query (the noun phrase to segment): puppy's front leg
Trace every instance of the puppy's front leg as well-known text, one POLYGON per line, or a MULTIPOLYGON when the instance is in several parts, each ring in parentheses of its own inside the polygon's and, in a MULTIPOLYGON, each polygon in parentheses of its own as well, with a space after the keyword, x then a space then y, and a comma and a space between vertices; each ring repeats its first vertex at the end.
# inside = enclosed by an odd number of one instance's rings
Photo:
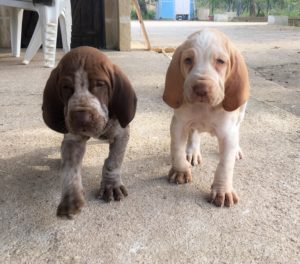
POLYGON ((214 180, 211 189, 211 194, 210 201, 214 203, 217 206, 223 206, 224 204, 229 207, 233 205, 238 202, 238 197, 233 188, 232 184, 235 161, 236 154, 239 147, 238 140, 238 128, 234 130, 236 131, 232 131, 223 137, 222 138, 218 137, 219 146, 220 152, 220 160, 216 170, 214 180))
POLYGON ((81 175, 81 166, 83 157, 85 152, 86 144, 88 138, 76 135, 70 134, 64 134, 64 137, 61 148, 62 164, 62 178, 63 182, 62 191, 62 196, 61 201, 57 209, 57 216, 65 216, 69 218, 74 214, 79 213, 84 204, 83 190, 82 186, 81 175))
POLYGON ((127 144, 129 139, 129 126, 122 128, 119 126, 117 129, 117 131, 111 140, 109 147, 109 155, 104 164, 102 172, 102 179, 100 187, 99 198, 101 198, 107 202, 109 202, 114 199, 114 200, 119 201, 124 197, 128 195, 127 191, 125 187, 122 182, 120 173, 121 167, 125 153, 127 144))
POLYGON ((183 125, 185 124, 174 115, 172 119, 170 130, 171 134, 171 149, 172 167, 170 171, 168 177, 170 182, 174 182, 180 184, 186 183, 192 181, 192 176, 191 172, 190 165, 186 158, 186 147, 188 138, 189 130, 183 125))

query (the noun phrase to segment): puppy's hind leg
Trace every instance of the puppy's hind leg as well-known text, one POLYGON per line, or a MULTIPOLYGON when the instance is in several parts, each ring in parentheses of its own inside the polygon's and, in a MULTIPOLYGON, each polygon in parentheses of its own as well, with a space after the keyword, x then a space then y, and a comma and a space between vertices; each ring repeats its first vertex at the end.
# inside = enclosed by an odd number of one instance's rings
POLYGON ((186 152, 186 156, 189 163, 191 163, 192 166, 196 166, 202 164, 202 157, 201 153, 200 144, 201 139, 200 134, 197 130, 192 129, 189 134, 188 143, 187 142, 186 152))
MULTIPOLYGON (((246 110, 247 104, 247 102, 245 103, 240 107, 239 112, 239 116, 237 124, 237 131, 238 143, 239 141, 239 134, 240 126, 244 118, 246 110)), ((240 160, 244 158, 244 155, 240 146, 240 144, 237 149, 236 158, 236 160, 240 160)))

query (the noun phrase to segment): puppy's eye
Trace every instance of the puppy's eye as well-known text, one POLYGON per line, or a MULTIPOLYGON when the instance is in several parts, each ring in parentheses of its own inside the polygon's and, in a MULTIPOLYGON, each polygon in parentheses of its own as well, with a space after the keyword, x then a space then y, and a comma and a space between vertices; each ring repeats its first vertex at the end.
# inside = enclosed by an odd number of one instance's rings
POLYGON ((225 61, 221 59, 218 59, 216 60, 217 64, 223 65, 225 62, 225 61))
POLYGON ((94 86, 92 86, 90 87, 90 91, 95 95, 97 96, 98 95, 102 93, 106 90, 107 85, 106 82, 105 82, 101 80, 95 80, 94 82, 94 86))
POLYGON ((95 82, 95 86, 98 87, 105 87, 106 85, 107 84, 103 81, 98 80, 95 82))
POLYGON ((193 64, 193 59, 188 57, 184 59, 184 63, 189 66, 192 66, 193 64))
POLYGON ((67 101, 72 95, 73 95, 74 91, 73 87, 68 85, 63 85, 62 88, 61 93, 62 91, 62 96, 63 100, 67 101))

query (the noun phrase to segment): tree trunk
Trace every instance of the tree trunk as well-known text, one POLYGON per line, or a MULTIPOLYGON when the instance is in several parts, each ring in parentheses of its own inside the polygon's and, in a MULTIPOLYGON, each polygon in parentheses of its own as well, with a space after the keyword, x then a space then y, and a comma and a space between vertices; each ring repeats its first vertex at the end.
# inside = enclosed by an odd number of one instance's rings
POLYGON ((214 15, 215 3, 216 0, 211 0, 210 2, 211 12, 212 17, 214 15))
POLYGON ((236 12, 237 16, 240 16, 241 15, 242 7, 241 0, 237 0, 236 5, 236 12))
POLYGON ((147 6, 145 0, 138 0, 138 4, 139 3, 142 14, 147 14, 147 6))
POLYGON ((227 0, 227 12, 230 12, 232 8, 232 0, 227 0))
POLYGON ((267 0, 267 15, 269 15, 269 12, 271 8, 271 5, 270 0, 267 0))
POLYGON ((250 16, 256 16, 256 1, 254 0, 250 0, 250 16))

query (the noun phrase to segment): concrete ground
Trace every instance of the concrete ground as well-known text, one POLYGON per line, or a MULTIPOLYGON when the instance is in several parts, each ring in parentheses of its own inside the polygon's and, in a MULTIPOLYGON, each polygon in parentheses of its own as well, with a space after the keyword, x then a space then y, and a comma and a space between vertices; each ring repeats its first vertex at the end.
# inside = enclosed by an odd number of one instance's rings
MULTIPOLYGON (((138 98, 137 114, 131 126, 131 137, 123 167, 123 180, 130 194, 125 200, 107 204, 94 198, 99 186, 101 168, 109 147, 93 139, 89 142, 83 164, 83 184, 85 189, 86 205, 81 213, 72 220, 57 219, 55 213, 60 197, 60 156, 59 152, 62 136, 46 128, 41 117, 41 104, 43 88, 51 70, 43 67, 41 52, 28 66, 20 65, 21 59, 13 58, 6 51, 0 50, 0 221, 0 263, 290 263, 299 263, 300 255, 300 152, 300 92, 299 88, 300 28, 286 27, 269 27, 264 24, 250 25, 193 23, 172 24, 176 29, 172 37, 170 24, 160 24, 165 31, 149 27, 150 38, 158 46, 179 45, 191 31, 202 26, 216 26, 229 35, 243 52, 249 67, 252 89, 245 120, 241 128, 241 144, 246 158, 236 163, 234 185, 240 197, 240 202, 232 208, 217 208, 206 201, 218 159, 216 139, 205 135, 202 146, 204 165, 193 169, 194 181, 186 185, 170 185, 166 178, 170 165, 169 146, 170 142, 169 127, 172 111, 161 100, 166 70, 170 61, 167 56, 153 52, 138 51, 126 52, 106 52, 113 62, 119 65, 128 76, 136 90, 138 98), (161 43, 155 34, 162 34, 161 43)), ((133 31, 133 39, 137 42, 142 41, 138 31, 133 31)), ((138 30, 138 26, 133 24, 133 30, 138 30)))

